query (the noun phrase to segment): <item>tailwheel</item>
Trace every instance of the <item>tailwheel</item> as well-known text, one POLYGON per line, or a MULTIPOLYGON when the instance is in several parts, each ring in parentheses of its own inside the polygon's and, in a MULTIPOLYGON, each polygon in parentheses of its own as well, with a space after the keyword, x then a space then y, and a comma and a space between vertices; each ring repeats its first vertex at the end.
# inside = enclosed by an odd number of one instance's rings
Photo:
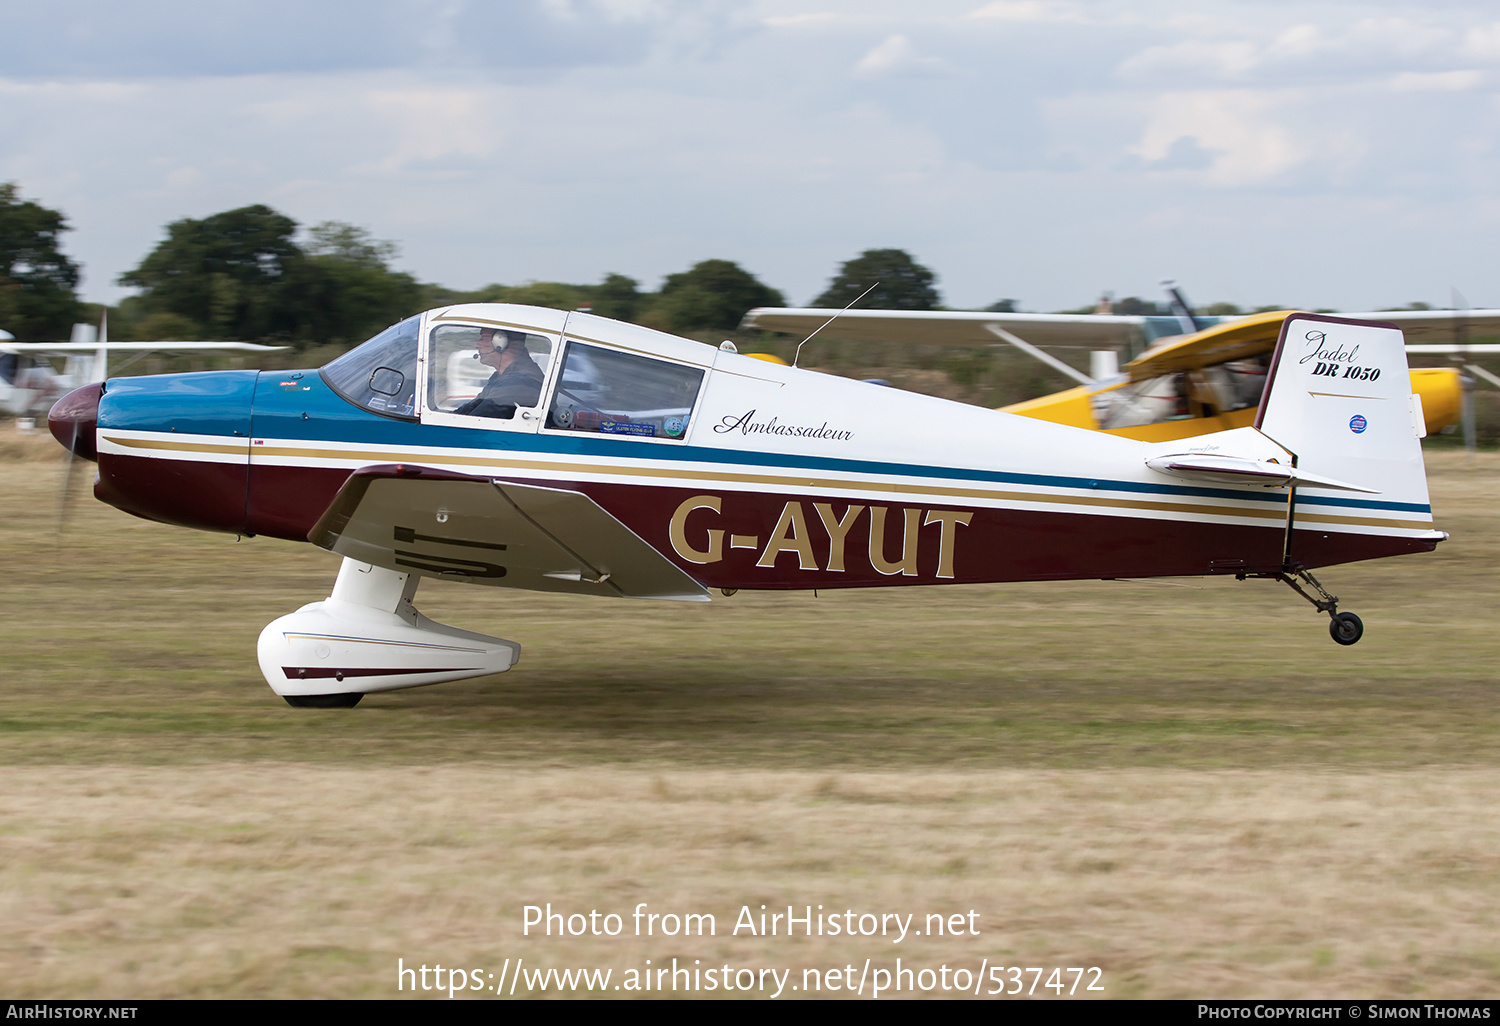
POLYGON ((364 696, 362 692, 310 695, 286 695, 282 696, 289 705, 296 708, 351 708, 357 705, 364 696))
POLYGON ((1347 646, 1352 645, 1359 641, 1363 633, 1363 624, 1359 617, 1352 613, 1345 612, 1332 614, 1329 627, 1330 633, 1334 641, 1341 645, 1347 646))
POLYGON ((1282 572, 1274 574, 1239 574, 1238 579, 1243 580, 1251 576, 1272 578, 1286 584, 1321 612, 1326 612, 1330 617, 1330 635, 1339 645, 1348 646, 1357 643, 1363 635, 1363 625, 1361 619, 1353 613, 1339 613, 1338 608, 1338 598, 1328 592, 1306 568, 1290 566, 1282 572))

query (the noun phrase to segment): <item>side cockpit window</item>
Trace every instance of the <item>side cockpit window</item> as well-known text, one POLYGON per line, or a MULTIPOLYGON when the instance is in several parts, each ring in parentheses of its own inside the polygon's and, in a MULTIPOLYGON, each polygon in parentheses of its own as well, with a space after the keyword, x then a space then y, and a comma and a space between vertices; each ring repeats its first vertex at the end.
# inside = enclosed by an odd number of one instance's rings
POLYGON ((676 439, 684 438, 704 375, 703 369, 569 341, 566 348, 561 373, 548 414, 548 427, 605 434, 676 439))
POLYGON ((430 332, 427 398, 427 408, 431 411, 499 420, 514 420, 518 411, 538 407, 552 352, 552 341, 545 336, 502 327, 471 325, 440 325, 430 332))
POLYGON ((417 420, 415 407, 418 335, 420 316, 414 316, 396 324, 323 367, 320 373, 325 382, 346 400, 376 413, 403 419, 417 420))

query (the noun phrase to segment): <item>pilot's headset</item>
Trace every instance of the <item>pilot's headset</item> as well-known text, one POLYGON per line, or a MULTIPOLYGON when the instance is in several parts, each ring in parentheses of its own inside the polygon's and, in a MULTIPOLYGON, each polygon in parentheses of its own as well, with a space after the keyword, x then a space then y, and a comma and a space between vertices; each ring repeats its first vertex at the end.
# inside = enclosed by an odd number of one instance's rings
MULTIPOLYGON (((522 333, 510 332, 503 329, 481 329, 480 340, 488 339, 495 353, 504 352, 515 341, 525 340, 522 333)), ((482 355, 477 345, 472 358, 479 360, 482 355)))

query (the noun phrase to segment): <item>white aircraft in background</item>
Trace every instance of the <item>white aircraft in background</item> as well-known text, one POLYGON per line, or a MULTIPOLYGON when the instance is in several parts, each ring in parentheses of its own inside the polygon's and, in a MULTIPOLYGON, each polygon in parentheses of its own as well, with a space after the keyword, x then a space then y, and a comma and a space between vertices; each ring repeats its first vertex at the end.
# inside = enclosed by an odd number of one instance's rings
POLYGON ((9 332, 0 331, 0 413, 16 417, 43 416, 55 401, 77 387, 105 380, 109 371, 108 360, 110 351, 136 353, 137 357, 152 352, 208 351, 267 352, 286 348, 238 342, 190 341, 108 342, 107 315, 97 328, 87 324, 75 324, 70 342, 17 343, 9 332), (59 358, 66 360, 60 373, 51 361, 59 358))
MULTIPOLYGON (((965 346, 1010 344, 1076 382, 1075 388, 1004 407, 1005 412, 1157 442, 1250 426, 1254 421, 1269 362, 1291 310, 1218 317, 1193 314, 1173 281, 1163 281, 1173 316, 1116 315, 1104 303, 1096 314, 793 308, 756 308, 747 313, 742 327, 807 336, 823 331, 828 336, 863 341, 965 346), (1044 351, 1042 347, 1093 349, 1087 374, 1044 351), (1120 353, 1135 357, 1120 367, 1120 353)), ((1461 423, 1470 450, 1476 445, 1472 391, 1476 378, 1500 389, 1500 378, 1468 359, 1472 356, 1500 354, 1500 344, 1469 344, 1468 338, 1500 335, 1500 309, 1387 311, 1340 314, 1342 318, 1391 324, 1417 343, 1404 347, 1410 356, 1449 356, 1452 367, 1411 369, 1412 388, 1422 406, 1427 431, 1432 434, 1461 423)))

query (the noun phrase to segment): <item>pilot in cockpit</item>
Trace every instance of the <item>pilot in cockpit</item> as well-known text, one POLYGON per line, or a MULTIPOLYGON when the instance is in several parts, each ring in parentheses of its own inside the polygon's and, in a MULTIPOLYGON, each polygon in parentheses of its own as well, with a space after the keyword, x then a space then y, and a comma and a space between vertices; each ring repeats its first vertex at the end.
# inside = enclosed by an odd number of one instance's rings
POLYGON ((453 413, 501 419, 513 419, 518 407, 530 408, 537 405, 544 380, 543 371, 531 358, 525 346, 525 333, 485 327, 480 330, 476 357, 494 371, 476 397, 455 409, 453 413))

